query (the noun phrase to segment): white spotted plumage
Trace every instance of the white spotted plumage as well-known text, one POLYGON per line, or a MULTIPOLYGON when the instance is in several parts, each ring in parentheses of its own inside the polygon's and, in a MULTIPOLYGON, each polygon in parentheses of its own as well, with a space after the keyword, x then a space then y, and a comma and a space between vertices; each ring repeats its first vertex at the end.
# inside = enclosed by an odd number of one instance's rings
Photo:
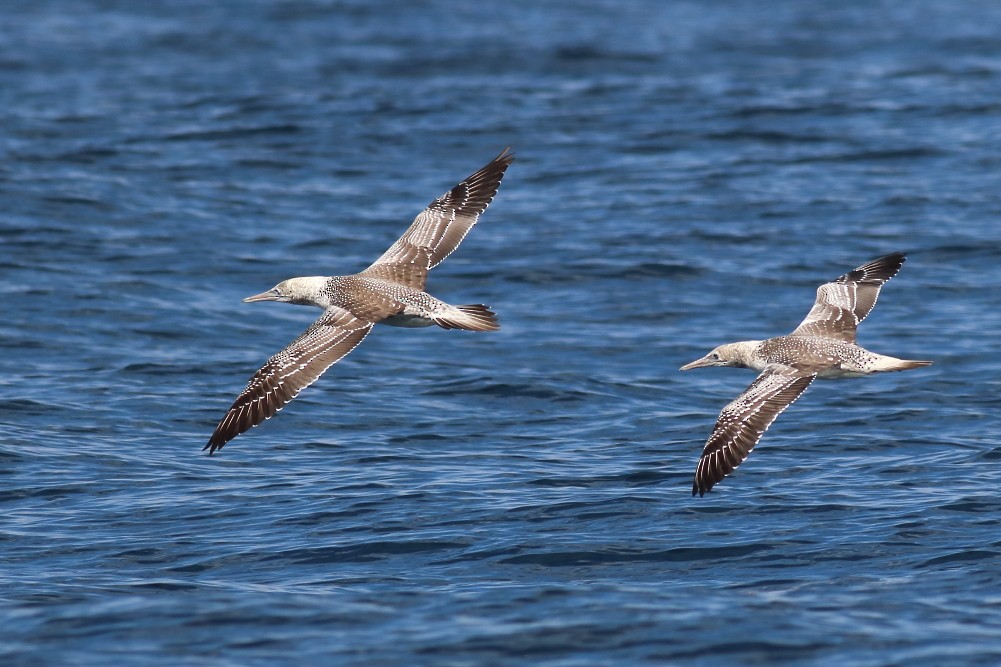
POLYGON ((443 328, 490 332, 499 328, 494 313, 481 304, 453 306, 424 292, 428 272, 456 249, 494 197, 514 154, 507 150, 429 205, 398 240, 371 266, 355 275, 292 278, 244 301, 280 301, 323 308, 324 312, 303 334, 274 356, 255 373, 215 429, 205 448, 214 453, 230 440, 274 415, 326 370, 356 347, 377 323, 406 327, 438 325, 443 328))
POLYGON ((873 353, 856 344, 856 330, 875 305, 882 285, 897 273, 905 259, 904 253, 895 253, 873 260, 818 288, 815 303, 804 320, 791 334, 760 341, 744 341, 721 345, 704 357, 684 366, 682 370, 711 366, 729 366, 750 368, 761 372, 756 380, 721 412, 697 465, 692 494, 704 495, 743 461, 775 419, 798 398, 815 379, 856 377, 881 372, 906 370, 928 365, 930 361, 910 361, 873 353))

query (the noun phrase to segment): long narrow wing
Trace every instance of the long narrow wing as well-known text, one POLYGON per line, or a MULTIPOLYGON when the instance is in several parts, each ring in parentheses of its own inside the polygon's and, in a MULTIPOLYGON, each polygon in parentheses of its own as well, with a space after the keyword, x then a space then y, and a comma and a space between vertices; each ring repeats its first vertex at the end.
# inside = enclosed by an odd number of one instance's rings
POLYGON ((270 418, 297 396, 300 391, 312 383, 328 368, 346 355, 363 340, 374 323, 358 319, 348 311, 335 307, 325 311, 321 317, 287 347, 272 357, 253 375, 244 391, 239 395, 218 425, 205 447, 211 454, 220 449, 231 439, 270 418))
POLYGON ((893 253, 873 260, 836 279, 819 287, 815 303, 807 316, 791 335, 824 337, 854 343, 858 325, 865 319, 876 303, 882 285, 898 272, 905 260, 904 253, 893 253))
POLYGON ((495 196, 505 172, 515 157, 509 149, 505 149, 500 155, 437 199, 418 215, 404 234, 370 267, 361 274, 376 277, 388 277, 416 289, 424 289, 427 271, 436 266, 455 250, 495 196))
POLYGON ((692 495, 698 494, 702 496, 744 461, 764 433, 779 415, 803 393, 815 378, 816 374, 800 375, 787 373, 766 368, 748 388, 722 410, 698 462, 693 484, 692 495))

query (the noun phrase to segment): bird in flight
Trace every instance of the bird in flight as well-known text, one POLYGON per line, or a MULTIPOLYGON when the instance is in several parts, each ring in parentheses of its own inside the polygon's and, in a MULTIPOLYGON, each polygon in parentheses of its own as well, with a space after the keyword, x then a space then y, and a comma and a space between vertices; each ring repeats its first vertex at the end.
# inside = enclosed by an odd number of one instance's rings
POLYGON ((819 287, 814 305, 804 320, 791 334, 760 341, 743 341, 721 345, 705 356, 681 367, 682 371, 701 367, 726 366, 755 369, 760 374, 747 389, 721 411, 697 465, 691 494, 702 496, 743 462, 773 421, 806 390, 814 380, 864 376, 876 373, 908 370, 929 365, 931 361, 904 360, 871 352, 856 343, 856 329, 874 307, 883 284, 898 272, 905 260, 904 253, 893 253, 873 260, 819 287))
POLYGON ((506 148, 501 154, 440 197, 419 214, 404 234, 374 264, 354 275, 289 278, 263 293, 246 298, 244 302, 275 301, 320 307, 323 313, 305 332, 266 362, 253 376, 216 427, 205 448, 212 454, 241 433, 272 417, 332 365, 344 357, 362 341, 376 323, 402 327, 422 327, 436 325, 446 329, 493 331, 500 329, 495 314, 484 304, 453 306, 424 292, 428 272, 454 251, 491 202, 514 155, 506 148))

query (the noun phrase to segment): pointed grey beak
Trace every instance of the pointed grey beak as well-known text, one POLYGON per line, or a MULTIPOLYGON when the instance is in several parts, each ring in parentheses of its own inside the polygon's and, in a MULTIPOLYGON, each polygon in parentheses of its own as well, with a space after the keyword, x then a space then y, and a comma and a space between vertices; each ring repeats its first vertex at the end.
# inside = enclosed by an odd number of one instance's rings
POLYGON ((273 289, 272 289, 265 292, 245 298, 242 302, 248 303, 262 301, 275 301, 279 299, 277 292, 273 289))
POLYGON ((684 365, 678 370, 683 371, 690 370, 692 369, 717 365, 714 360, 710 359, 709 355, 706 356, 684 365))

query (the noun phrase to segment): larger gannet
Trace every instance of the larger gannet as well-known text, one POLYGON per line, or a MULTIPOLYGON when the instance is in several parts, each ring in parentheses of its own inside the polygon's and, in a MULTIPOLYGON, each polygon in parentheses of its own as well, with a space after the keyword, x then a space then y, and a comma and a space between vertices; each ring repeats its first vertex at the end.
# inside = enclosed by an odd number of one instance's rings
POLYGON ((705 356, 681 367, 682 371, 701 367, 730 366, 755 369, 761 373, 748 388, 722 410, 697 465, 692 493, 702 496, 743 462, 772 422, 807 389, 814 379, 857 377, 883 372, 900 371, 926 366, 933 362, 904 360, 871 352, 856 344, 856 330, 875 305, 882 285, 897 273, 905 260, 904 253, 894 253, 873 260, 834 280, 819 287, 815 303, 803 322, 790 334, 761 341, 745 341, 721 345, 705 356))
POLYGON ((274 415, 331 366, 360 344, 376 323, 405 327, 439 326, 446 329, 493 331, 499 329, 495 314, 483 305, 449 305, 424 291, 428 272, 454 251, 496 195, 505 171, 515 157, 507 148, 499 156, 440 197, 419 214, 404 234, 373 264, 360 273, 346 276, 289 278, 266 292, 246 298, 244 302, 275 301, 320 307, 324 312, 307 330, 284 349, 270 358, 254 375, 217 426, 205 447, 211 455, 230 440, 274 415))

